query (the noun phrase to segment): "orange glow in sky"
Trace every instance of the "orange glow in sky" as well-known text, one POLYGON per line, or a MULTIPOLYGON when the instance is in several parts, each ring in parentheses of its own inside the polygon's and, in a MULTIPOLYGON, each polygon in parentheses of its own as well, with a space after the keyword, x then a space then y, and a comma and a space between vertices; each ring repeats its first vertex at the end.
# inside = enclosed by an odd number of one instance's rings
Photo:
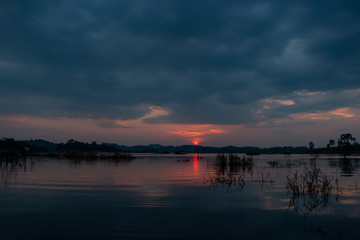
POLYGON ((187 138, 187 141, 191 142, 195 145, 197 145, 204 141, 208 141, 209 139, 213 139, 217 135, 225 134, 226 132, 225 130, 221 129, 218 128, 218 126, 210 125, 181 125, 183 126, 179 126, 180 130, 173 130, 169 133, 174 134, 180 136, 184 138, 187 138))

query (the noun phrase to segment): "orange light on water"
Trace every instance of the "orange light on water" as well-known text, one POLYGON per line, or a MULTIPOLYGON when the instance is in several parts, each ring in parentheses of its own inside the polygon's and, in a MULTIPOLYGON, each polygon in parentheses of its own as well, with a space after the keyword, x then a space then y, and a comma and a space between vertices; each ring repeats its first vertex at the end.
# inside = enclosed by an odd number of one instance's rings
POLYGON ((197 174, 198 170, 198 154, 194 154, 194 172, 196 172, 197 174))

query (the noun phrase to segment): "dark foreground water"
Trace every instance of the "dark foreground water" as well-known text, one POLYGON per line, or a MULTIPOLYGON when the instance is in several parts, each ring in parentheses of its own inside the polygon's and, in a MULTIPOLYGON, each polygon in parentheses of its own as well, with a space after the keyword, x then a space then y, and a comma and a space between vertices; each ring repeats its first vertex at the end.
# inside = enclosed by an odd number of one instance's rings
POLYGON ((1 163, 0 182, 0 239, 360 239, 360 192, 358 188, 359 178, 360 157, 354 157, 345 161, 339 156, 322 156, 314 161, 310 155, 263 155, 254 157, 254 166, 220 167, 213 164, 216 155, 206 154, 189 154, 187 155, 139 155, 137 159, 123 162, 83 160, 30 159, 12 164, 1 163), (332 186, 327 190, 319 188, 313 192, 295 195, 287 187, 288 178, 293 180, 296 172, 299 177, 310 169, 321 169, 319 177, 323 181, 328 180, 332 186))

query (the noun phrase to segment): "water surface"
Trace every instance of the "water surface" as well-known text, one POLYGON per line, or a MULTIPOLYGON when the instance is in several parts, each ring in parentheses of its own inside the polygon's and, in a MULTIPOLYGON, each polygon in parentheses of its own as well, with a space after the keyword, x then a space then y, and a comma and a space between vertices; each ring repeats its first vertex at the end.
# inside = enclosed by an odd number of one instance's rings
POLYGON ((2 162, 0 170, 0 239, 7 239, 291 239, 360 239, 360 193, 358 189, 360 157, 353 157, 345 161, 339 156, 321 156, 316 159, 309 155, 262 155, 254 157, 254 164, 251 168, 219 169, 213 163, 216 155, 212 154, 161 155, 149 154, 139 154, 135 160, 127 161, 62 160, 56 159, 30 159, 11 164, 2 162), (321 169, 321 173, 332 181, 333 188, 326 198, 307 196, 299 196, 295 198, 287 188, 287 178, 313 168, 321 169), (242 178, 241 183, 218 183, 213 180, 220 176, 230 176, 242 178))

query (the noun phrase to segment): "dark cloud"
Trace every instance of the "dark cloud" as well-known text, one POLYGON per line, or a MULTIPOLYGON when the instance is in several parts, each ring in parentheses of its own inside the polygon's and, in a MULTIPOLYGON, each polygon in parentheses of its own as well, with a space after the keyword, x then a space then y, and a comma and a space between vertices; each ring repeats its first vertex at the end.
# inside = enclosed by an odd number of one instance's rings
POLYGON ((2 33, 0 40, 0 114, 29 114, 33 115, 122 119, 138 119, 150 112, 149 106, 154 105, 169 109, 170 114, 164 117, 143 120, 149 122, 242 124, 289 115, 290 113, 329 110, 359 103, 359 94, 347 95, 345 90, 360 88, 360 71, 358 67, 360 60, 360 3, 356 1, 303 1, 294 3, 286 1, 165 1, 108 1, 100 0, 64 1, 9 1, 0 1, 0 26, 2 33), (261 118, 256 112, 262 105, 264 98, 294 98, 295 105, 275 107, 263 112, 261 118), (326 92, 322 99, 314 102, 298 101, 295 91, 326 92))

